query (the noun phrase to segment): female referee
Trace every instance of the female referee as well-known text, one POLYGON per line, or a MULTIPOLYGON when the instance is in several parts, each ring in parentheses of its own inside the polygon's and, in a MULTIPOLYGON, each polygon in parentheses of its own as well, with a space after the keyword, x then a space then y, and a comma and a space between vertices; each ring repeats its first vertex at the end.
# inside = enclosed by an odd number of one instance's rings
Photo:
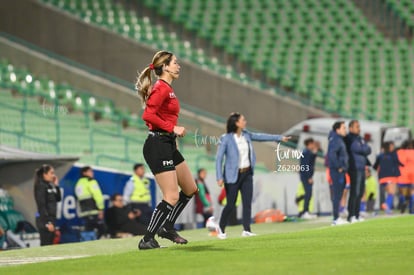
POLYGON ((179 102, 171 86, 172 81, 179 78, 180 66, 175 55, 166 51, 159 51, 154 56, 150 65, 142 71, 138 78, 136 85, 137 90, 145 106, 144 112, 142 117, 149 129, 149 133, 143 148, 143 155, 156 180, 163 194, 163 199, 155 208, 145 234, 138 245, 138 249, 152 249, 161 247, 155 239, 155 234, 179 244, 186 244, 187 240, 178 235, 174 228, 174 223, 191 198, 197 191, 197 187, 188 166, 180 152, 177 150, 176 137, 183 137, 186 133, 186 128, 177 125, 178 116, 180 109, 179 102), (151 75, 153 70, 158 79, 153 85, 151 75))
POLYGON ((252 145, 252 141, 287 141, 291 138, 278 135, 273 135, 269 134, 248 132, 245 128, 247 123, 245 117, 239 113, 232 113, 227 121, 227 134, 221 136, 216 158, 216 176, 218 185, 221 186, 224 184, 227 196, 227 203, 222 212, 218 229, 218 238, 223 239, 227 238, 225 230, 229 217, 235 206, 238 192, 240 189, 243 209, 242 214, 244 231, 242 233, 243 237, 256 236, 251 231, 250 227, 251 217, 251 208, 253 189, 253 179, 252 179, 255 163, 255 153, 252 145), (223 173, 223 161, 225 158, 224 169, 223 173))

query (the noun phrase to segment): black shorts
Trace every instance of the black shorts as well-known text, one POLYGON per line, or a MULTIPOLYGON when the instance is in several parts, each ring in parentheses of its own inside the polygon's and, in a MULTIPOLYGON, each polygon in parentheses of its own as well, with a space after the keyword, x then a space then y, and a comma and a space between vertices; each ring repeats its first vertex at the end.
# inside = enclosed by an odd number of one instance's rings
POLYGON ((185 160, 179 151, 178 151, 176 143, 176 138, 172 136, 168 135, 159 135, 149 134, 144 144, 143 150, 143 154, 146 161, 149 167, 154 175, 162 172, 175 170, 175 166, 183 162, 185 160))

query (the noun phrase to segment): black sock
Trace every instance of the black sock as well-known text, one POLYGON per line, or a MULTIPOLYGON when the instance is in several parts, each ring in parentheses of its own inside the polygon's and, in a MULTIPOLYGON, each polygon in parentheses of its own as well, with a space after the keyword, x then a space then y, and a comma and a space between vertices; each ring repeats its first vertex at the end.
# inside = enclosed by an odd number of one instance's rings
POLYGON ((165 228, 169 229, 173 229, 175 223, 178 217, 181 213, 187 204, 191 199, 193 197, 190 197, 186 195, 181 191, 180 190, 179 199, 177 203, 174 207, 167 219, 167 220, 165 223, 165 228))
POLYGON ((159 229, 164 223, 166 219, 173 209, 173 206, 166 202, 167 201, 162 200, 157 206, 154 211, 151 218, 150 222, 147 228, 146 233, 144 236, 144 240, 147 241, 152 238, 154 238, 155 235, 159 229))

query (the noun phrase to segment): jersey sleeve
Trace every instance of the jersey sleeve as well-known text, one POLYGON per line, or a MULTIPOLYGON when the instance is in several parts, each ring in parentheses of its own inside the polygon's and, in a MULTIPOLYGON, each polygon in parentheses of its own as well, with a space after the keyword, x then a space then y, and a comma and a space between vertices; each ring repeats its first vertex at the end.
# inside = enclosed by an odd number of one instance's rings
POLYGON ((174 126, 173 124, 160 118, 158 112, 163 103, 169 96, 168 91, 157 86, 151 93, 146 103, 146 107, 144 111, 142 116, 143 120, 149 124, 156 129, 160 129, 164 130, 168 132, 173 132, 174 126))
POLYGON ((197 186, 199 190, 198 195, 204 207, 210 207, 210 203, 207 198, 206 196, 206 192, 204 184, 200 183, 197 183, 197 186))

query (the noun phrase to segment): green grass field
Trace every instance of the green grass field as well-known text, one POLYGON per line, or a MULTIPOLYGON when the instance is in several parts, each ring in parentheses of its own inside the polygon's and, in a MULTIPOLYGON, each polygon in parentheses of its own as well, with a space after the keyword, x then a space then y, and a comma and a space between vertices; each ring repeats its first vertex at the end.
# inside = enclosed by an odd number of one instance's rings
POLYGON ((0 274, 413 274, 414 258, 414 216, 397 216, 371 219, 361 223, 335 227, 331 227, 327 218, 322 218, 315 221, 252 225, 252 229, 261 236, 246 238, 240 238, 241 226, 229 227, 227 231, 229 238, 225 241, 208 236, 206 229, 181 232, 191 242, 187 245, 175 245, 163 239, 160 243, 169 248, 147 251, 137 251, 138 237, 127 239, 109 240, 0 252, 0 274), (36 262, 28 264, 15 264, 20 262, 36 262))

